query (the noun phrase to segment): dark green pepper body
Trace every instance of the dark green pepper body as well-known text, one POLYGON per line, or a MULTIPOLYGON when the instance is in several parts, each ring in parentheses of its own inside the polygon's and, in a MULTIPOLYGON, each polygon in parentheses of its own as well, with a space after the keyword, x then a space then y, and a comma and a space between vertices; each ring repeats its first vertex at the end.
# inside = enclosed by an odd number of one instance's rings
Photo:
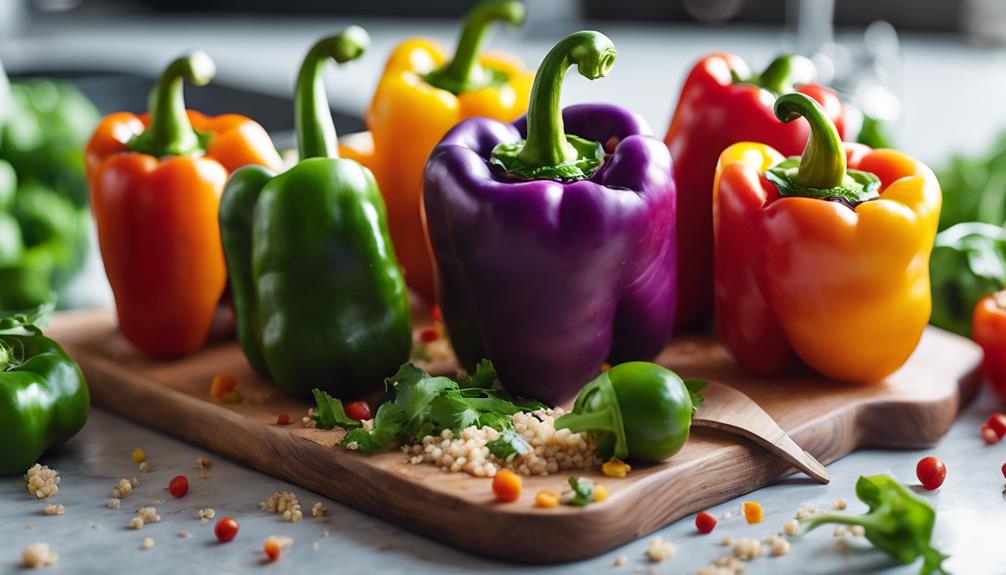
POLYGON ((329 56, 342 63, 360 55, 368 40, 364 30, 352 26, 341 34, 321 41, 312 48, 302 67, 296 92, 297 126, 301 162, 277 176, 261 167, 248 166, 234 173, 223 194, 220 211, 221 231, 238 325, 238 337, 247 358, 258 372, 270 378, 286 393, 308 397, 316 387, 348 400, 382 388, 384 380, 408 359, 411 348, 411 318, 407 293, 389 235, 383 200, 371 171, 354 161, 339 158, 335 132, 320 76, 321 66, 329 56))
POLYGON ((89 392, 80 369, 56 342, 44 336, 35 327, 28 327, 26 334, 0 333, 0 435, 5 445, 0 452, 0 475, 23 474, 48 449, 73 437, 85 425, 90 405, 89 392))
POLYGON ((352 160, 313 157, 270 179, 264 168, 251 167, 236 171, 225 192, 221 207, 221 225, 232 293, 238 315, 239 337, 247 358, 260 373, 267 374, 287 393, 306 396, 316 386, 340 397, 354 398, 381 387, 384 378, 408 358, 411 346, 411 319, 405 286, 388 234, 383 201, 371 172, 352 160))

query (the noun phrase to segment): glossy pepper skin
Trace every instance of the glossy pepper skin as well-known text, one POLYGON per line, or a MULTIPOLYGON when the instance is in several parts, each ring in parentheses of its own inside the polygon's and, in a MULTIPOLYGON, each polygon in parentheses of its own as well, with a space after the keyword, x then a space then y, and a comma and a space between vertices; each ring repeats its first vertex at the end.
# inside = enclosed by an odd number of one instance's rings
POLYGON ((435 42, 419 38, 406 40, 391 53, 366 116, 370 137, 359 135, 344 140, 342 152, 345 157, 355 159, 373 171, 384 196, 392 239, 409 287, 429 302, 435 299, 433 263, 422 222, 422 199, 423 169, 432 150, 448 131, 465 118, 484 117, 510 123, 525 112, 533 76, 517 58, 502 54, 480 54, 479 50, 492 22, 503 21, 515 26, 524 20, 524 6, 519 0, 491 0, 477 5, 466 18, 454 57, 450 59, 435 42))
POLYGON ((720 154, 732 144, 749 141, 764 143, 786 156, 799 155, 808 136, 808 124, 804 121, 781 123, 774 115, 772 105, 777 95, 794 91, 809 95, 819 102, 836 125, 840 135, 844 134, 842 103, 833 92, 818 85, 803 83, 813 77, 813 64, 798 56, 785 55, 778 58, 760 76, 753 76, 742 59, 729 53, 714 53, 700 60, 691 71, 685 83, 665 139, 675 163, 675 177, 678 193, 678 219, 677 232, 680 273, 678 277, 679 307, 675 325, 693 327, 703 326, 713 316, 713 256, 712 191, 715 171, 720 154))
POLYGON ((319 41, 307 55, 298 78, 295 97, 296 124, 301 162, 279 175, 258 165, 237 170, 225 189, 219 215, 238 325, 239 340, 250 363, 289 395, 309 396, 315 387, 344 398, 352 399, 383 387, 383 381, 408 359, 411 346, 411 319, 406 288, 389 237, 381 195, 371 172, 355 161, 339 158, 336 136, 320 71, 330 57, 341 64, 361 56, 370 39, 362 28, 351 27, 339 34, 319 41))
POLYGON ((616 54, 610 40, 596 32, 579 32, 560 42, 546 57, 537 76, 528 119, 509 125, 483 118, 466 120, 450 131, 434 151, 426 168, 424 192, 427 225, 439 272, 440 306, 454 348, 463 364, 471 370, 481 357, 492 359, 504 387, 513 394, 555 404, 566 401, 597 374, 602 362, 654 358, 671 336, 675 306, 674 189, 670 153, 638 116, 611 105, 577 105, 559 112, 559 92, 564 71, 574 63, 587 78, 606 76, 616 54), (608 145, 608 154, 577 178, 555 177, 593 159, 566 147, 574 133, 582 146, 608 145), (528 178, 505 173, 498 165, 495 148, 523 151, 509 161, 541 176, 528 178))
POLYGON ((776 106, 780 113, 790 113, 796 104, 800 114, 810 114, 816 133, 810 138, 794 180, 806 187, 782 198, 779 186, 765 178, 784 157, 767 145, 750 143, 735 144, 722 153, 717 169, 714 196, 716 322, 721 339, 744 369, 765 376, 785 370, 795 355, 811 368, 834 379, 853 382, 878 382, 901 366, 915 349, 931 313, 928 265, 941 205, 940 187, 930 168, 895 150, 873 150, 857 144, 843 145, 821 109, 808 98, 793 94, 781 97, 776 106), (808 197, 854 175, 871 181, 872 194, 855 201, 808 197))
POLYGON ((984 352, 983 371, 989 386, 1002 398, 1006 398, 1006 291, 1001 291, 992 295, 986 296, 979 301, 974 310, 972 329, 972 334, 975 342, 981 346, 984 352))
POLYGON ((19 315, 0 319, 0 436, 5 443, 0 455, 0 476, 22 474, 37 461, 46 450, 70 439, 84 426, 88 415, 90 400, 89 391, 80 369, 56 342, 44 336, 40 329, 31 324, 36 318, 19 315))
POLYGON ((279 168, 281 161, 264 129, 250 119, 233 114, 210 118, 183 108, 182 79, 201 86, 213 77, 214 63, 203 52, 194 52, 171 63, 151 92, 151 115, 113 114, 103 119, 90 139, 85 154, 93 209, 104 266, 115 297, 120 330, 133 345, 155 357, 176 357, 195 351, 206 341, 219 299, 226 285, 226 272, 217 217, 220 199, 229 172, 250 163, 279 168))

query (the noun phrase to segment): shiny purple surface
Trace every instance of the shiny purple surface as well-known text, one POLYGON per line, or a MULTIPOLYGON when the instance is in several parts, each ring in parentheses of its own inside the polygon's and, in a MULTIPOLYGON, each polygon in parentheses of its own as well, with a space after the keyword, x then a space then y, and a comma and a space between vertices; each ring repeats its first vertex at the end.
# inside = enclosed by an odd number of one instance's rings
POLYGON ((495 144, 520 140, 526 130, 523 118, 510 125, 482 118, 465 120, 450 131, 433 151, 423 176, 426 220, 438 270, 440 304, 448 332, 461 361, 469 368, 484 356, 492 360, 506 389, 514 394, 538 399, 553 405, 569 400, 598 373, 602 363, 654 358, 671 337, 676 303, 675 194, 670 153, 639 116, 610 105, 593 104, 568 107, 563 112, 566 132, 604 143, 615 137, 619 143, 591 179, 566 184, 547 180, 516 182, 504 180, 487 163, 495 144))

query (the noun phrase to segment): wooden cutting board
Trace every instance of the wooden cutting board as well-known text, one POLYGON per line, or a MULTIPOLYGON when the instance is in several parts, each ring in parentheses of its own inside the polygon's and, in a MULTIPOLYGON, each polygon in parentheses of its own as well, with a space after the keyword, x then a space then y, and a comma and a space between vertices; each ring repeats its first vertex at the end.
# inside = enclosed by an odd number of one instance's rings
MULTIPOLYGON (((683 516, 756 489, 793 471, 786 463, 746 440, 714 430, 696 428, 684 449, 663 465, 637 466, 622 480, 587 473, 610 490, 609 500, 583 508, 534 509, 533 494, 547 486, 563 490, 566 475, 526 478, 522 498, 513 504, 495 503, 489 480, 444 472, 430 465, 411 465, 400 451, 365 457, 334 446, 342 432, 305 429, 298 422, 310 405, 283 396, 255 376, 235 343, 216 340, 199 353, 175 362, 152 361, 132 349, 117 332, 111 311, 95 310, 57 315, 46 333, 63 344, 85 371, 95 403, 136 421, 465 550, 505 560, 530 563, 573 561, 596 555, 651 532, 683 516), (229 371, 241 381, 242 403, 231 405, 211 401, 208 388, 213 375, 229 371), (274 425, 279 413, 289 413, 295 423, 284 427, 274 425)), ((799 445, 826 464, 860 447, 918 448, 933 444, 946 432, 961 407, 976 392, 981 351, 969 340, 929 327, 916 353, 902 369, 880 385, 852 386, 826 381, 808 371, 761 381, 740 373, 723 347, 710 337, 680 337, 657 360, 687 377, 714 379, 743 391, 759 403, 799 445)))

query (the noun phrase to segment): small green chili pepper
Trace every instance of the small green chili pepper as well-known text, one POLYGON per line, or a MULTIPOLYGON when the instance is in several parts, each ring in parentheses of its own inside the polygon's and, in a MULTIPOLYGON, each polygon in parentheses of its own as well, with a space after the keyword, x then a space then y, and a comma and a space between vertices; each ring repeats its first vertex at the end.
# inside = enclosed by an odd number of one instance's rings
POLYGON ((936 513, 930 505, 889 476, 880 475, 871 477, 860 477, 856 485, 856 496, 870 507, 865 515, 825 514, 813 516, 800 527, 803 534, 823 524, 832 523, 863 526, 865 538, 878 548, 904 564, 909 564, 922 557, 924 561, 919 575, 935 573, 946 574, 941 564, 948 557, 931 546, 930 542, 935 521, 936 513))
POLYGON ((0 455, 0 476, 24 473, 46 450, 71 438, 82 428, 87 418, 90 400, 88 388, 79 367, 61 348, 56 342, 42 335, 42 331, 35 324, 54 307, 50 302, 31 315, 18 315, 0 318, 0 436, 5 443, 0 455))
POLYGON ((679 451, 688 439, 691 420, 695 410, 702 400, 698 393, 706 383, 697 381, 683 381, 676 373, 654 363, 637 361, 620 364, 601 374, 582 389, 576 399, 572 412, 561 417, 555 423, 556 430, 567 428, 574 432, 591 432, 598 444, 598 453, 605 458, 633 459, 654 462, 666 460, 679 451))

